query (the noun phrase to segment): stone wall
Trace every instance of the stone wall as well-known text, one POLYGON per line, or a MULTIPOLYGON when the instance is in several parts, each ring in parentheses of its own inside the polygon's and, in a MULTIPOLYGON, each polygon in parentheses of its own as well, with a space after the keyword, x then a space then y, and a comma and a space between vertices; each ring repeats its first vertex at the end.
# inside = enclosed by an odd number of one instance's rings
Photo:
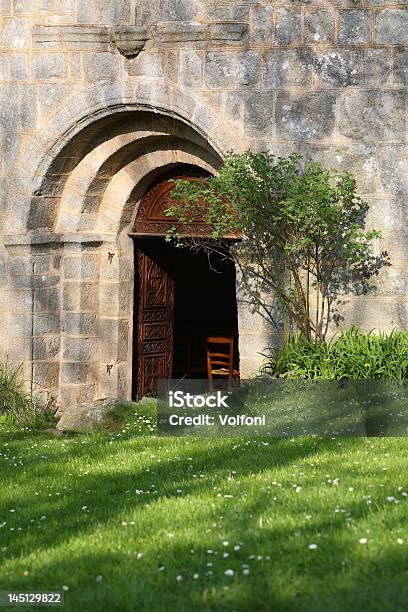
MULTIPOLYGON (((407 288, 407 201, 408 195, 407 114, 408 2, 383 2, 379 0, 276 1, 148 0, 1 0, 0 8, 0 357, 24 363, 25 378, 56 394, 63 404, 101 396, 129 397, 132 347, 132 250, 127 234, 143 191, 154 173, 178 163, 192 163, 215 172, 224 151, 268 148, 277 154, 300 153, 306 158, 356 173, 359 191, 371 204, 369 223, 383 230, 385 240, 376 247, 389 249, 393 265, 379 276, 376 293, 369 297, 351 297, 344 311, 346 325, 352 322, 367 328, 408 327, 407 288), (114 253, 112 264, 108 264, 108 253, 114 253)), ((263 322, 240 308, 241 364, 244 374, 256 369, 259 351, 274 340, 263 322)))

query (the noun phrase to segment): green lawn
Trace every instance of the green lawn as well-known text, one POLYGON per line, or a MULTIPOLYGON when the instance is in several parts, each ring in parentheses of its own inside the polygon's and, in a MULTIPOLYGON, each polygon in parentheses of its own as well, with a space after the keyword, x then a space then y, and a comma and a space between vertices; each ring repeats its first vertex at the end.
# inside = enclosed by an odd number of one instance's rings
POLYGON ((6 425, 0 425, 0 590, 65 590, 66 610, 97 611, 149 610, 153 611, 210 609, 214 610, 373 611, 382 612, 408 610, 408 442, 407 438, 335 439, 299 438, 292 440, 228 438, 221 439, 159 438, 147 431, 142 419, 132 419, 120 432, 55 438, 45 433, 7 431, 6 425))

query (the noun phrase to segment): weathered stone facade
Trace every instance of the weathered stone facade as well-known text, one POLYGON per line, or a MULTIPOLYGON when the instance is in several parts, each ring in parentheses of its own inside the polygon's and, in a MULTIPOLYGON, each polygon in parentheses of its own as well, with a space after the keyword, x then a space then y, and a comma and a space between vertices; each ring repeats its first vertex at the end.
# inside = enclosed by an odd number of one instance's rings
MULTIPOLYGON (((280 155, 298 151, 307 158, 356 173, 360 193, 371 203, 370 222, 382 229, 386 240, 378 248, 388 248, 393 265, 382 273, 375 296, 351 298, 345 320, 369 328, 408 327, 407 279, 408 275, 407 232, 408 170, 407 118, 408 56, 408 1, 356 0, 219 0, 0 0, 0 140, 1 146, 0 227, 0 357, 24 363, 25 378, 52 391, 62 405, 105 397, 130 398, 131 381, 133 308, 133 245, 128 233, 146 186, 156 174, 177 164, 191 164, 215 173, 225 151, 267 148, 280 155)), ((242 307, 240 311, 241 368, 244 375, 255 369, 259 351, 270 342, 270 330, 242 307)))

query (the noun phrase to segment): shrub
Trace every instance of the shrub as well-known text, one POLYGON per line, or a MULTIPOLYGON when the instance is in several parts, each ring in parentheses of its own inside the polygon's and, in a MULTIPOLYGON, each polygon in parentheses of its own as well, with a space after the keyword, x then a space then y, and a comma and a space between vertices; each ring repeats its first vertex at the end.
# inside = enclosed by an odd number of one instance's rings
POLYGON ((220 251, 233 260, 239 272, 239 282, 244 290, 243 298, 270 323, 279 329, 282 317, 286 329, 298 331, 309 339, 325 340, 332 320, 337 324, 342 320, 341 308, 347 295, 351 292, 369 293, 374 287, 370 280, 377 275, 383 266, 390 264, 387 252, 375 256, 373 244, 383 236, 376 230, 365 231, 365 221, 369 206, 357 194, 356 180, 353 175, 326 168, 319 163, 307 164, 298 154, 278 159, 267 151, 255 153, 249 150, 241 154, 228 154, 218 175, 205 181, 176 180, 172 193, 172 204, 166 213, 178 221, 168 233, 167 239, 207 250, 209 254, 220 251), (238 249, 226 249, 222 239, 233 235, 242 237, 243 241, 238 249), (208 238, 194 236, 204 221, 207 228, 208 238), (275 304, 271 306, 271 296, 275 296, 275 304))
POLYGON ((394 330, 388 335, 383 333, 366 332, 353 328, 342 332, 327 343, 308 339, 301 335, 293 335, 289 337, 287 346, 281 352, 272 352, 272 356, 268 360, 268 368, 276 376, 292 379, 324 379, 335 380, 348 379, 353 380, 366 379, 385 379, 401 381, 408 379, 408 332, 394 330))

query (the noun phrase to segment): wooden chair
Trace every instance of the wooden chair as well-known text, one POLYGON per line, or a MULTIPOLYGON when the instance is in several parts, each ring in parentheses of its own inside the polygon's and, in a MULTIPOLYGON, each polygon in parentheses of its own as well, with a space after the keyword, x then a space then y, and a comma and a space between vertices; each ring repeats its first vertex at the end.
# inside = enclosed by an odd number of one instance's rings
POLYGON ((228 388, 230 388, 232 383, 232 378, 239 379, 240 375, 239 371, 234 369, 234 338, 231 336, 226 337, 218 336, 207 337, 207 361, 209 388, 209 392, 213 392, 213 378, 214 376, 228 377, 228 388), (225 347, 227 352, 222 352, 222 348, 217 347, 225 347), (216 349, 211 347, 216 347, 216 349))

